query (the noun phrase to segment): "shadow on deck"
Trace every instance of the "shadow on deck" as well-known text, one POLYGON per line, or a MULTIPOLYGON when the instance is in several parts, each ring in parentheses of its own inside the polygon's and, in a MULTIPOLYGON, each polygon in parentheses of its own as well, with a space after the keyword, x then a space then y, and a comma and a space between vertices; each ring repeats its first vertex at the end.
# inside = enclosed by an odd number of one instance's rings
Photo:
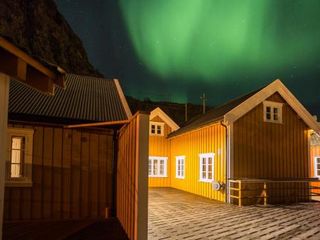
POLYGON ((4 224, 4 231, 3 240, 54 240, 61 239, 74 240, 87 239, 98 240, 102 239, 119 240, 126 240, 127 236, 116 218, 112 218, 105 220, 79 220, 57 221, 40 221, 8 222, 4 224))

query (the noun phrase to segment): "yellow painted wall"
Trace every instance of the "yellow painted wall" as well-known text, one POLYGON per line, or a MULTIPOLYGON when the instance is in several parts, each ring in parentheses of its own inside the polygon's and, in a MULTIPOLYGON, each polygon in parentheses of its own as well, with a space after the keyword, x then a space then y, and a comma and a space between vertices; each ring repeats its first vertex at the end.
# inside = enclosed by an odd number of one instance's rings
MULTIPOLYGON (((167 164, 167 177, 149 177, 149 187, 169 187, 171 186, 170 181, 171 166, 170 149, 170 142, 167 138, 167 135, 172 131, 170 127, 166 124, 164 124, 164 136, 149 136, 149 156, 168 157, 167 164)), ((156 117, 150 120, 150 121, 155 122, 164 122, 160 117, 156 116, 156 117)))
POLYGON ((226 183, 226 129, 219 123, 186 133, 170 139, 171 143, 171 187, 220 201, 225 201, 225 195, 224 191, 213 191, 211 183, 200 182, 200 171, 199 167, 200 163, 199 156, 200 153, 215 153, 214 162, 214 180, 221 182, 226 183), (175 157, 185 155, 185 179, 176 179, 176 174, 175 157))

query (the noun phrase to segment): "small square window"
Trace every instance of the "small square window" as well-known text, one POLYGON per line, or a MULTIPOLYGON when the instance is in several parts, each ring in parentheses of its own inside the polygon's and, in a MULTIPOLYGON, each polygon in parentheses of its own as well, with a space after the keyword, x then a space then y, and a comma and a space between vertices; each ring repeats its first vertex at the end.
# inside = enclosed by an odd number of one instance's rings
POLYGON ((267 122, 278 123, 282 123, 282 103, 268 101, 264 101, 266 102, 263 102, 264 110, 264 121, 267 122))
POLYGON ((153 136, 163 136, 164 130, 164 123, 162 122, 150 122, 150 135, 153 136))
POLYGON ((320 178, 320 157, 315 157, 314 162, 314 171, 315 177, 316 177, 320 178))

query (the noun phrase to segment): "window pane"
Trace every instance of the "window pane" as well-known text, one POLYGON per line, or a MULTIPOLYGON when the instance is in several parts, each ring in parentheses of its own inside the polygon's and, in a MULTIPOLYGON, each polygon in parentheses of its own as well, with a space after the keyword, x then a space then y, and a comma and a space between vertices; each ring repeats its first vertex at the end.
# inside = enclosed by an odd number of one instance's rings
POLYGON ((274 114, 274 120, 277 121, 278 121, 279 117, 278 119, 278 114, 274 114))
POLYGON ((317 175, 320 176, 320 169, 317 170, 317 175))
POLYGON ((212 163, 212 157, 209 157, 208 160, 208 165, 211 165, 212 163))
POLYGON ((320 163, 320 158, 317 158, 316 161, 319 165, 320 163))
POLYGON ((155 125, 151 125, 151 133, 154 134, 155 134, 156 130, 155 132, 156 126, 155 125))
POLYGON ((204 170, 202 173, 202 179, 206 179, 206 172, 204 170))
POLYGON ((158 160, 156 159, 154 159, 153 164, 153 175, 158 175, 158 160))
POLYGON ((157 134, 159 134, 160 136, 161 132, 161 126, 159 124, 157 127, 157 134))
POLYGON ((212 177, 212 172, 210 170, 208 173, 208 179, 210 179, 211 181, 212 177))
POLYGON ((149 159, 149 175, 152 175, 152 160, 149 159))
POLYGON ((205 165, 206 163, 206 158, 202 158, 202 164, 205 165))
POLYGON ((20 165, 21 161, 21 150, 12 150, 11 155, 11 163, 19 163, 20 165))
POLYGON ((12 164, 11 167, 11 176, 12 178, 16 178, 21 177, 20 170, 20 164, 12 164))
POLYGON ((164 175, 164 160, 160 160, 159 162, 160 164, 160 173, 158 174, 163 175, 164 175))
POLYGON ((271 107, 269 106, 266 107, 266 112, 269 113, 271 113, 271 107))
POLYGON ((211 172, 212 172, 212 165, 208 165, 208 171, 211 172))
POLYGON ((266 118, 267 120, 271 120, 271 114, 270 113, 266 113, 266 118))
POLYGON ((279 113, 278 112, 278 108, 273 108, 274 115, 275 114, 279 113))

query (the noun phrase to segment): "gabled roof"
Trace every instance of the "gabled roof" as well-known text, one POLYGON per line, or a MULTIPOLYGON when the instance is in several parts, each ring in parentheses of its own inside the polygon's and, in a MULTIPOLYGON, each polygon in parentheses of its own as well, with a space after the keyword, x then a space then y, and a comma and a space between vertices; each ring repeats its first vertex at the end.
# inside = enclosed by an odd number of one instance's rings
POLYGON ((57 88, 54 96, 44 95, 22 83, 18 81, 12 80, 10 84, 9 103, 9 120, 31 121, 35 121, 55 123, 76 123, 125 120, 132 116, 127 104, 118 80, 109 80, 100 78, 70 74, 65 75, 65 89, 57 88))
POLYGON ((276 80, 268 85, 260 89, 238 98, 230 101, 224 104, 209 111, 205 114, 198 117, 185 126, 174 132, 169 135, 169 137, 173 137, 184 133, 193 130, 197 129, 216 122, 223 121, 224 124, 229 125, 236 121, 259 104, 275 93, 278 92, 285 100, 295 111, 304 121, 310 128, 320 133, 320 127, 316 120, 312 116, 294 96, 284 85, 280 80, 276 80))
POLYGON ((168 125, 169 125, 173 132, 174 131, 175 131, 179 129, 179 127, 167 114, 158 107, 154 109, 150 114, 150 118, 149 118, 150 120, 157 116, 158 116, 168 125))

